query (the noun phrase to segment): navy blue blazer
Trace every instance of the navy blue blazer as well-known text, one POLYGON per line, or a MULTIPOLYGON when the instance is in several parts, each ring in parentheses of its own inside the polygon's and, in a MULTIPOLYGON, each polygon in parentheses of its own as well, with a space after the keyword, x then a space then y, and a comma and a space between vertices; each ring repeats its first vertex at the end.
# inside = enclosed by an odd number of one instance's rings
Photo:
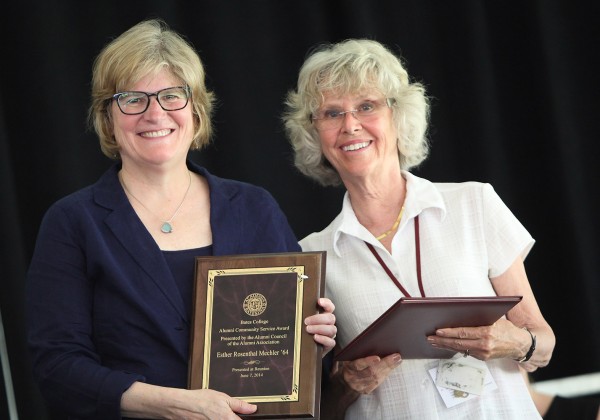
MULTIPOLYGON (((187 384, 190 324, 182 297, 161 251, 132 208, 118 180, 117 174, 120 167, 117 163, 94 184, 60 200, 49 209, 42 222, 27 279, 28 340, 33 359, 35 377, 45 397, 50 403, 77 418, 119 419, 121 394, 136 380, 158 385, 185 388, 187 384)), ((210 222, 212 231, 214 255, 301 251, 296 238, 279 206, 268 192, 256 186, 212 176, 203 168, 188 161, 188 168, 206 178, 210 189, 210 222)))

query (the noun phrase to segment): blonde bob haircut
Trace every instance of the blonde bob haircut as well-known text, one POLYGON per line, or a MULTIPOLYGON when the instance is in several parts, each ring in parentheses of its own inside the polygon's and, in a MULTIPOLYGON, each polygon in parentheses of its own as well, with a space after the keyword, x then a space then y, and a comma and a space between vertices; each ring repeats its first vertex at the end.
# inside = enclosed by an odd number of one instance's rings
POLYGON ((333 91, 335 95, 360 94, 376 92, 389 99, 393 110, 393 121, 396 128, 400 168, 407 170, 421 163, 427 156, 429 148, 426 136, 429 114, 429 104, 423 85, 410 82, 408 74, 399 58, 378 42, 364 39, 351 39, 335 44, 329 44, 318 47, 306 60, 300 70, 296 91, 289 91, 285 102, 286 110, 283 116, 284 125, 295 154, 295 165, 304 174, 325 186, 342 184, 340 176, 323 155, 318 133, 312 123, 311 115, 321 106, 325 94, 333 91))
POLYGON ((110 158, 118 160, 120 148, 114 136, 112 121, 112 96, 116 93, 129 89, 139 80, 149 75, 157 74, 165 68, 192 92, 189 103, 192 108, 194 123, 194 135, 190 145, 190 150, 199 149, 209 143, 212 133, 212 124, 211 120, 214 98, 213 93, 208 91, 205 85, 205 73, 201 60, 192 46, 178 34, 170 29, 163 20, 147 20, 134 26, 107 44, 96 58, 93 66, 91 100, 88 118, 90 124, 98 135, 102 152, 110 158))

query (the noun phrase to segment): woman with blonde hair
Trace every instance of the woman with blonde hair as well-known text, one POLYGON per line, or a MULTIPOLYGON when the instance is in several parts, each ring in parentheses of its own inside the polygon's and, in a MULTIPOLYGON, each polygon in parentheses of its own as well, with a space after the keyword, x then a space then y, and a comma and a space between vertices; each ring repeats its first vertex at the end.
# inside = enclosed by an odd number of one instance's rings
MULTIPOLYGON (((32 353, 36 380, 49 403, 74 419, 169 418, 204 419, 232 419, 255 412, 257 406, 210 389, 187 390, 195 256, 299 251, 298 243, 278 205, 267 191, 249 184, 218 178, 186 158, 190 149, 201 149, 210 139, 213 96, 205 86, 203 65, 191 45, 159 20, 141 22, 108 44, 94 62, 90 119, 100 139, 101 150, 116 162, 96 183, 58 201, 49 209, 42 222, 28 276, 29 345, 32 353)), ((327 298, 318 301, 324 312, 306 317, 306 329, 327 352, 334 344, 333 305, 327 298)))
POLYGON ((480 396, 451 396, 448 401, 442 398, 446 391, 437 387, 430 373, 440 364, 438 360, 422 359, 402 360, 402 354, 376 355, 334 365, 323 399, 323 411, 326 418, 369 419, 425 419, 540 418, 519 372, 520 365, 530 372, 549 363, 555 342, 553 332, 540 312, 528 281, 523 262, 534 242, 532 238, 489 185, 475 182, 457 183, 432 183, 409 172, 426 158, 428 151, 426 135, 429 110, 424 86, 411 81, 400 59, 378 42, 370 40, 348 40, 318 48, 308 57, 300 70, 297 87, 288 94, 284 123, 295 154, 295 164, 300 171, 323 185, 343 185, 346 191, 340 214, 322 231, 311 234, 299 242, 305 251, 326 250, 328 254, 326 296, 335 301, 339 346, 345 346, 365 329, 401 297, 522 295, 522 301, 494 325, 469 328, 443 328, 428 338, 431 345, 477 359, 482 372, 488 371, 494 384, 480 396))

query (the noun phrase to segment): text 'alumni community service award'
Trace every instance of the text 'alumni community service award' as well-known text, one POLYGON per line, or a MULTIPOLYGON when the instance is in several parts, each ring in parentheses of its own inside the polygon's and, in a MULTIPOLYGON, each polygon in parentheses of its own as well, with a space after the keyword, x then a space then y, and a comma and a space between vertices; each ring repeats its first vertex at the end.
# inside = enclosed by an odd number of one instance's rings
POLYGON ((317 299, 324 294, 325 252, 291 253, 242 255, 219 257, 198 257, 196 261, 196 277, 190 361, 189 384, 191 389, 206 388, 217 390, 258 405, 258 412, 248 418, 297 418, 316 419, 319 415, 321 367, 321 349, 304 329, 303 319, 318 312, 317 299))

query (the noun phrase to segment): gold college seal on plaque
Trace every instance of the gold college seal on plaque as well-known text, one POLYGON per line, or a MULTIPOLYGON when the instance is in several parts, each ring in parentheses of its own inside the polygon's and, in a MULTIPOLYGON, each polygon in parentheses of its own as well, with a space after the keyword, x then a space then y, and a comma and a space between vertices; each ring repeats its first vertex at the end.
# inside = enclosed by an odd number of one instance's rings
POLYGON ((246 314, 250 316, 257 316, 262 314, 266 310, 267 306, 267 300, 262 294, 258 293, 252 293, 245 298, 243 302, 243 308, 246 314))

